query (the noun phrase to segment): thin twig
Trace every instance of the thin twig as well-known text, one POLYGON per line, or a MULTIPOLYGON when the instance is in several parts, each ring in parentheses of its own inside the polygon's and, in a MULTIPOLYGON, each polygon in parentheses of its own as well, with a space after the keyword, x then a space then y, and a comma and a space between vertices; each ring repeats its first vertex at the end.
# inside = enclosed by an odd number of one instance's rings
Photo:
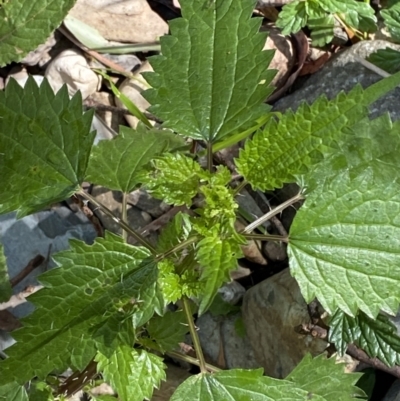
POLYGON ((89 55, 96 59, 101 63, 106 66, 129 78, 132 77, 132 74, 124 69, 123 67, 116 63, 112 61, 95 51, 89 49, 85 46, 72 35, 64 26, 60 26, 58 29, 63 35, 83 51, 89 55))
POLYGON ((19 305, 24 303, 27 302, 26 298, 32 294, 38 291, 44 287, 42 285, 39 285, 35 286, 29 286, 18 294, 12 295, 8 302, 0 303, 0 310, 2 310, 10 308, 14 308, 19 305))
POLYGON ((45 260, 45 259, 42 255, 38 255, 28 262, 28 263, 18 274, 11 279, 10 278, 10 283, 12 287, 14 287, 18 284, 35 269, 41 265, 45 260))
POLYGON ((291 205, 305 198, 304 197, 300 192, 298 194, 284 202, 278 206, 245 227, 243 231, 244 234, 249 233, 269 219, 277 214, 278 214, 291 205))
POLYGON ((347 354, 361 362, 363 362, 377 369, 381 370, 394 376, 400 379, 400 366, 387 367, 383 362, 376 358, 372 358, 368 356, 365 352, 357 347, 353 344, 349 344, 347 350, 347 354))

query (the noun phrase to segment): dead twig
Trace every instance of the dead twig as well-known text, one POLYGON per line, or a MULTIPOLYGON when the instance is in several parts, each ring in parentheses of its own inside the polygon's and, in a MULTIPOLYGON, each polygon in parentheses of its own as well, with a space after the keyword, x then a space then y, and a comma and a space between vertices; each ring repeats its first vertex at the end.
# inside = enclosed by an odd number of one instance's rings
POLYGON ((10 308, 14 308, 19 305, 24 303, 27 302, 26 298, 30 295, 38 291, 44 287, 40 285, 36 285, 38 286, 29 286, 25 289, 19 293, 12 296, 9 301, 2 303, 0 303, 0 311, 3 310, 10 308))
POLYGON ((10 281, 11 286, 14 287, 18 284, 36 268, 40 266, 46 259, 41 255, 37 255, 31 260, 28 263, 17 275, 13 277, 10 281))
POLYGON ((387 367, 383 362, 376 358, 372 358, 368 356, 365 352, 353 344, 349 344, 347 350, 347 354, 361 362, 363 362, 375 368, 390 374, 395 377, 400 379, 400 366, 387 367))

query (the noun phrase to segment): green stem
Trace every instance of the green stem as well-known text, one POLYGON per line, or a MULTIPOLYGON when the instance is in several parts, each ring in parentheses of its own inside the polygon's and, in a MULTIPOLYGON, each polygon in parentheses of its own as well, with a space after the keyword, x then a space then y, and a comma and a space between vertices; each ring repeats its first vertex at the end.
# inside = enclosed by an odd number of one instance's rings
MULTIPOLYGON (((128 194, 124 192, 122 194, 122 209, 121 218, 123 222, 128 223, 127 216, 127 204, 128 194)), ((125 242, 127 241, 128 237, 128 232, 124 229, 123 228, 122 235, 122 236, 125 242)))
POLYGON ((163 259, 177 252, 182 249, 186 248, 187 246, 192 244, 198 241, 201 238, 198 236, 194 236, 178 244, 167 251, 161 254, 157 255, 157 259, 158 261, 163 259))
POLYGON ((241 191, 248 183, 244 178, 243 180, 235 189, 233 193, 233 195, 234 197, 238 195, 241 191))
POLYGON ((212 173, 213 169, 213 153, 212 144, 211 142, 207 142, 207 168, 210 173, 212 173))
POLYGON ((250 239, 266 241, 270 241, 283 242, 288 243, 288 238, 283 236, 277 235, 271 235, 255 234, 249 233, 251 234, 244 233, 246 234, 242 234, 246 239, 250 239))
POLYGON ((284 202, 280 205, 264 215, 259 218, 244 228, 246 229, 243 230, 243 234, 245 234, 249 233, 262 224, 266 221, 270 219, 274 216, 280 213, 286 208, 291 205, 305 198, 304 197, 300 192, 298 194, 284 202))
POLYGON ((104 205, 99 202, 93 197, 82 189, 81 189, 75 193, 80 195, 102 211, 102 212, 110 217, 123 229, 133 237, 142 245, 149 249, 152 254, 156 255, 156 250, 147 240, 134 230, 127 224, 119 218, 115 216, 113 212, 104 205))
POLYGON ((201 373, 207 373, 207 370, 205 361, 200 342, 200 340, 195 327, 188 298, 184 297, 183 296, 182 301, 183 309, 187 319, 191 336, 193 341, 194 347, 199 363, 201 373))
MULTIPOLYGON (((179 359, 195 365, 199 366, 199 361, 195 358, 192 357, 188 355, 185 355, 179 352, 175 351, 170 351, 166 353, 167 355, 173 358, 179 359)), ((218 372, 222 370, 210 364, 206 363, 205 366, 208 372, 218 372)))

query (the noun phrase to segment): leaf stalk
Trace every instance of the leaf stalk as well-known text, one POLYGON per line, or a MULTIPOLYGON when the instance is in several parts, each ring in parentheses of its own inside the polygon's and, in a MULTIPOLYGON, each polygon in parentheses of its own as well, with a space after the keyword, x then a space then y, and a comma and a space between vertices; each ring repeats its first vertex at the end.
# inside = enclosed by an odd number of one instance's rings
POLYGON ((194 347, 199 363, 201 373, 206 373, 208 372, 205 361, 201 346, 200 341, 193 319, 190 306, 189 301, 187 297, 183 297, 182 301, 183 309, 187 319, 191 336, 193 341, 194 347))
POLYGON ((102 212, 110 217, 124 230, 130 235, 136 239, 139 243, 145 247, 154 255, 157 253, 155 248, 143 237, 122 220, 116 216, 115 216, 113 212, 104 205, 99 202, 93 197, 87 193, 81 188, 81 189, 75 193, 80 195, 102 211, 102 212))

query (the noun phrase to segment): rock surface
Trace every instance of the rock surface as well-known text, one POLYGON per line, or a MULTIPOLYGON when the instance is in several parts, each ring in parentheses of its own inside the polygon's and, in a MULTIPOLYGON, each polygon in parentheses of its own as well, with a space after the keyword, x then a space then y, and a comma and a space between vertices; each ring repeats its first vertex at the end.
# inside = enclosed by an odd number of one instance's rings
POLYGON ((225 316, 213 316, 209 311, 196 320, 196 325, 199 329, 198 333, 203 351, 209 363, 226 368, 235 368, 252 369, 260 367, 255 354, 258 352, 255 348, 251 346, 248 336, 241 337, 236 330, 237 320, 242 318, 241 313, 237 314, 225 316))
POLYGON ((400 379, 396 380, 390 388, 388 392, 382 401, 400 401, 400 379))
POLYGON ((308 323, 310 319, 307 308, 296 281, 290 275, 289 268, 260 283, 247 291, 244 297, 242 309, 243 317, 248 337, 259 365, 263 367, 266 375, 278 378, 285 378, 301 360, 307 352, 314 356, 323 352, 327 345, 325 341, 310 336, 297 333, 294 329, 303 323, 308 323))
MULTIPOLYGON (((357 56, 364 59, 377 50, 388 47, 400 50, 400 45, 395 45, 385 41, 363 41, 356 44, 332 58, 321 70, 314 74, 299 88, 292 94, 285 97, 275 103, 274 108, 275 111, 284 111, 288 109, 296 110, 303 100, 310 104, 324 93, 330 100, 341 91, 349 92, 358 82, 364 89, 383 78, 360 64, 356 57, 357 56)), ((394 121, 400 119, 400 110, 398 106, 400 95, 400 88, 396 88, 372 104, 370 108, 372 119, 388 111, 394 121)))
POLYGON ((146 0, 78 0, 74 7, 70 12, 70 15, 76 18, 98 30, 105 39, 123 42, 137 42, 141 43, 148 42, 153 42, 159 39, 159 37, 168 33, 168 24, 152 10, 146 0))

